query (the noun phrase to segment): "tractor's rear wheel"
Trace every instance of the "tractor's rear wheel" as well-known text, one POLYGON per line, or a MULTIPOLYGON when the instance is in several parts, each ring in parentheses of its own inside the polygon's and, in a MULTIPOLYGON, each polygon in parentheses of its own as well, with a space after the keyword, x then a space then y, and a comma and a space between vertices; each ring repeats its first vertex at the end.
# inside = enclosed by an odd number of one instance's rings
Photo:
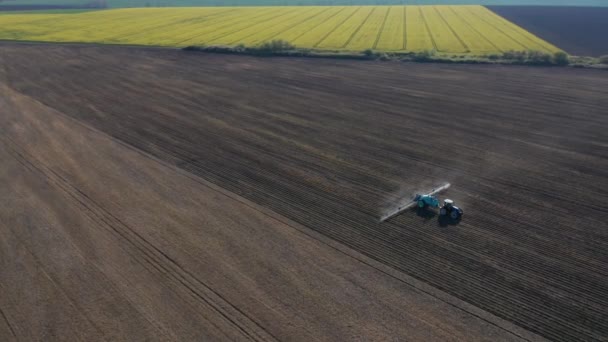
POLYGON ((440 216, 445 216, 447 214, 447 210, 445 208, 441 208, 439 214, 440 212, 440 216))
POLYGON ((424 208, 426 205, 427 204, 423 201, 422 200, 418 201, 418 207, 420 208, 424 208))

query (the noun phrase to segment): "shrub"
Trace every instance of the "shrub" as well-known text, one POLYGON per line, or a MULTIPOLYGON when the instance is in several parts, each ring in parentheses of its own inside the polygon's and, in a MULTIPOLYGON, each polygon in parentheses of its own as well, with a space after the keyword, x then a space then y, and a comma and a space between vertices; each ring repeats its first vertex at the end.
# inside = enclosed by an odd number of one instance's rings
POLYGON ((486 57, 490 60, 496 60, 500 59, 501 56, 497 54, 491 54, 486 57))
POLYGON ((523 64, 544 65, 565 65, 569 64, 569 58, 567 54, 561 51, 557 52, 553 55, 540 51, 532 50, 527 51, 507 51, 503 53, 502 57, 504 60, 508 60, 523 64))
POLYGON ((599 56, 599 61, 601 64, 605 64, 608 65, 608 55, 604 55, 600 57, 599 56))
POLYGON ((394 58, 394 56, 390 54, 386 53, 380 53, 376 54, 378 60, 382 61, 386 61, 393 60, 394 58))
POLYGON ((548 65, 552 64, 552 56, 549 54, 538 51, 531 50, 533 51, 528 51, 526 55, 526 63, 538 65, 548 65))
POLYGON ((288 51, 293 50, 295 49, 295 45, 283 40, 273 40, 269 42, 266 42, 257 47, 255 50, 262 52, 268 53, 279 52, 284 52, 288 51))
POLYGON ((365 55, 367 57, 373 57, 374 55, 374 51, 371 49, 367 49, 363 51, 363 55, 365 55))
POLYGON ((528 54, 524 51, 517 51, 511 50, 509 51, 505 51, 503 54, 502 58, 506 60, 511 60, 515 61, 524 62, 528 54))
POLYGON ((234 51, 237 52, 241 53, 246 51, 246 49, 247 49, 245 45, 241 43, 242 44, 239 44, 234 47, 234 51))
POLYGON ((431 60, 434 55, 435 55, 435 51, 433 50, 423 50, 425 51, 418 52, 413 55, 413 60, 416 61, 420 61, 422 62, 431 60))
POLYGON ((562 51, 557 51, 553 56, 553 63, 559 65, 568 65, 570 61, 569 60, 569 55, 562 51))

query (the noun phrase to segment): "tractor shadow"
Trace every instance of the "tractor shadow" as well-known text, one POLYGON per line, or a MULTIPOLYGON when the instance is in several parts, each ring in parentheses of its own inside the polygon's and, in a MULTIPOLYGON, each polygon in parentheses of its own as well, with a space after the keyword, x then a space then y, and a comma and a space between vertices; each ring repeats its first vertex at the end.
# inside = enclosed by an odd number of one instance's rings
POLYGON ((417 207, 412 209, 412 211, 414 211, 418 217, 424 218, 426 222, 427 221, 430 220, 437 216, 438 216, 438 214, 432 210, 427 209, 429 208, 423 208, 417 207))
POLYGON ((455 226, 459 225, 461 221, 461 217, 460 217, 457 219, 453 219, 450 217, 446 215, 447 216, 439 216, 438 214, 438 225, 441 227, 455 226))
POLYGON ((412 212, 414 212, 417 216, 423 218, 425 222, 437 218, 437 222, 440 227, 456 226, 460 224, 462 218, 454 219, 450 218, 452 217, 446 216, 440 216, 436 211, 431 209, 425 208, 415 207, 417 208, 412 208, 412 212))

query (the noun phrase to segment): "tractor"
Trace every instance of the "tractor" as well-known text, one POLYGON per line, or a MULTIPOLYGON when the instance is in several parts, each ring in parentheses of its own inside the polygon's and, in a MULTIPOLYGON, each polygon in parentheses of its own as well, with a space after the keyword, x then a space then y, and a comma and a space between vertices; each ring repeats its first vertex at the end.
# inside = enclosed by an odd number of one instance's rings
POLYGON ((463 214, 463 210, 459 207, 455 206, 453 200, 447 199, 445 199, 443 204, 440 208, 439 212, 440 216, 444 216, 449 215, 450 219, 457 220, 461 218, 463 214))
POLYGON ((432 207, 439 208, 439 201, 437 197, 432 195, 425 195, 417 194, 414 199, 420 209, 421 208, 432 207))
POLYGON ((461 208, 454 206, 454 202, 449 199, 445 199, 442 205, 440 207, 440 200, 434 195, 449 188, 451 183, 445 183, 433 189, 428 194, 418 194, 408 200, 408 201, 393 209, 379 219, 383 222, 400 214, 411 208, 416 206, 420 209, 424 209, 428 207, 439 208, 439 213, 440 217, 448 217, 456 221, 462 217, 463 211, 461 208))

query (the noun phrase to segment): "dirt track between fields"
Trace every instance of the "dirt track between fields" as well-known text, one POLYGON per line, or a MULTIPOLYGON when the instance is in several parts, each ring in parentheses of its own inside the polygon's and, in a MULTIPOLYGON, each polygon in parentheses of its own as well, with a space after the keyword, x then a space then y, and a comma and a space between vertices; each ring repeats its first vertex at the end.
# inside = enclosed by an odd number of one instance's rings
POLYGON ((459 66, 286 59, 263 59, 128 48, 7 45, 0 46, 5 84, 2 111, 2 194, 1 225, 3 275, 0 307, 10 329, 0 324, 0 333, 64 336, 63 327, 83 337, 238 338, 281 339, 382 339, 393 336, 417 340, 539 338, 501 319, 555 340, 600 340, 608 336, 608 275, 607 271, 608 153, 608 79, 599 71, 544 68, 459 66), (453 184, 448 194, 466 210, 461 224, 444 226, 435 217, 411 212, 380 225, 377 217, 398 198, 445 180, 453 184), (360 253, 375 260, 376 269, 349 256, 360 253), (347 247, 345 254, 328 247, 332 240, 347 247), (288 224, 277 222, 254 209, 259 207, 288 224), (410 288, 407 282, 428 288, 428 293, 410 288), (250 200, 250 206, 222 194, 250 200), (394 272, 401 281, 379 271, 394 272))

